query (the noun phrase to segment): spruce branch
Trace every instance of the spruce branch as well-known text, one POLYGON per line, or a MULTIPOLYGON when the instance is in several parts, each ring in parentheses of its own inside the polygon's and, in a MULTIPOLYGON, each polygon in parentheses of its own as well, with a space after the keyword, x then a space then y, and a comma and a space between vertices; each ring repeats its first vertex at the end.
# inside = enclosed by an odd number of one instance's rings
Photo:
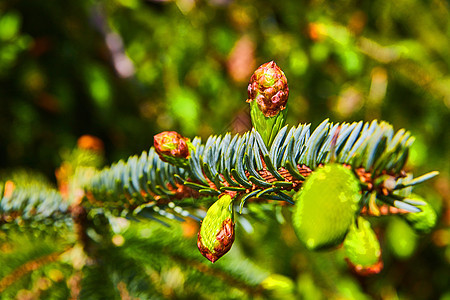
POLYGON ((193 139, 188 168, 179 168, 162 161, 157 154, 153 147, 139 156, 132 156, 126 162, 121 161, 96 173, 89 185, 85 187, 86 193, 94 204, 130 212, 144 204, 154 204, 154 207, 165 206, 170 202, 188 198, 208 197, 226 193, 241 200, 242 204, 249 199, 257 198, 293 202, 290 192, 299 190, 305 179, 319 166, 329 163, 333 155, 337 163, 349 166, 353 169, 360 181, 364 191, 376 193, 380 200, 390 205, 400 204, 402 209, 417 211, 403 201, 411 192, 407 192, 398 199, 393 199, 397 189, 405 188, 431 178, 438 173, 433 172, 419 180, 409 179, 407 185, 403 183, 406 176, 404 168, 410 147, 414 139, 409 132, 402 129, 394 133, 393 127, 389 123, 374 121, 368 123, 358 122, 337 124, 331 123, 326 119, 314 131, 310 132, 310 124, 301 124, 290 128, 286 126, 280 130, 274 139, 272 146, 268 150, 257 130, 253 130, 241 135, 210 136, 204 145, 199 137, 193 139), (334 149, 331 145, 335 137, 334 149))
POLYGON ((49 187, 44 184, 33 183, 29 184, 25 183, 18 185, 12 180, 8 180, 0 185, 0 225, 5 223, 14 222, 18 223, 29 222, 40 222, 47 219, 51 219, 58 224, 61 222, 71 222, 67 215, 69 207, 68 203, 64 201, 61 195, 56 189, 49 187))
POLYGON ((264 290, 262 286, 258 285, 250 284, 228 272, 217 268, 210 268, 205 264, 198 261, 192 259, 188 259, 175 254, 170 257, 182 264, 187 265, 192 268, 198 271, 207 275, 215 277, 228 284, 236 287, 244 291, 249 295, 253 297, 261 296, 264 294, 264 290))
MULTIPOLYGON (((213 262, 229 250, 234 239, 233 209, 238 206, 240 214, 245 213, 244 206, 247 202, 289 204, 297 207, 294 223, 300 238, 311 249, 335 246, 343 241, 353 220, 361 214, 382 215, 388 213, 412 214, 407 220, 420 231, 427 232, 433 227, 435 220, 432 209, 422 201, 417 201, 411 196, 412 187, 438 175, 435 171, 415 178, 404 169, 414 137, 403 128, 395 132, 392 125, 382 121, 343 123, 334 123, 326 119, 312 131, 310 123, 283 127, 286 110, 288 91, 286 76, 273 61, 260 67, 252 77, 249 87, 249 100, 254 128, 243 134, 211 135, 204 144, 199 137, 188 139, 175 132, 164 132, 155 136, 153 148, 99 170, 102 145, 89 136, 69 155, 57 173, 59 191, 43 184, 4 179, 0 183, 0 225, 14 221, 20 223, 24 220, 43 222, 61 221, 71 225, 72 218, 78 240, 95 265, 98 261, 101 244, 110 238, 109 219, 120 216, 133 220, 147 218, 169 226, 164 219, 182 220, 187 217, 200 220, 195 209, 201 208, 203 201, 190 201, 199 198, 216 201, 208 211, 199 234, 198 246, 201 252, 213 262), (323 221, 324 210, 346 217, 338 231, 328 236, 319 234, 316 226, 307 219, 312 215, 323 221), (322 185, 326 187, 328 198, 317 203, 316 199, 323 190, 322 185), (343 174, 351 180, 351 188, 337 178, 343 174), (320 184, 315 183, 324 173, 337 174, 328 177, 320 184), (307 186, 314 186, 314 192, 307 192, 307 186), (352 201, 342 201, 344 195, 352 201)), ((328 220, 323 233, 335 225, 328 220)))
POLYGON ((19 267, 9 274, 0 279, 0 293, 1 293, 12 284, 17 281, 24 276, 38 269, 44 265, 57 261, 62 253, 66 252, 64 251, 60 252, 57 252, 49 254, 27 262, 19 267))
MULTIPOLYGON (((175 262, 186 272, 191 276, 197 276, 199 280, 195 280, 197 284, 206 287, 212 284, 217 285, 223 285, 235 287, 244 293, 251 297, 257 296, 263 294, 264 290, 260 284, 261 280, 268 275, 248 261, 244 263, 233 264, 231 260, 226 264, 205 264, 195 250, 189 246, 193 243, 185 239, 181 239, 177 230, 175 230, 156 225, 151 235, 144 238, 139 233, 146 228, 143 222, 138 224, 134 223, 123 235, 125 243, 120 247, 124 250, 119 250, 121 253, 125 254, 127 258, 133 260, 138 264, 146 268, 155 269, 161 268, 167 264, 171 264, 175 262), (168 237, 167 232, 173 233, 168 237)), ((118 250, 105 249, 105 254, 111 252, 115 254, 118 250)), ((107 254, 107 260, 114 259, 115 255, 107 254)), ((116 263, 120 269, 120 263, 116 263)))
POLYGON ((67 238, 68 231, 47 226, 40 228, 36 226, 29 226, 23 225, 20 227, 16 226, 12 228, 4 228, 8 226, 2 226, 0 233, 4 230, 8 234, 0 237, 0 266, 0 292, 2 296, 8 298, 17 286, 16 282, 26 282, 30 277, 32 272, 39 269, 44 268, 53 262, 56 269, 63 265, 59 262, 63 254, 68 252, 73 246, 73 242, 67 238))

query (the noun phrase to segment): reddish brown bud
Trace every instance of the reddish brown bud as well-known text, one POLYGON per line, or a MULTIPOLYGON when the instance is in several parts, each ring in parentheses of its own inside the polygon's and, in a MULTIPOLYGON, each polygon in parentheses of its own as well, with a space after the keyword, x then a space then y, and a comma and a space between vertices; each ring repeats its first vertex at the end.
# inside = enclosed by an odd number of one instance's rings
POLYGON ((154 146, 156 151, 162 160, 169 163, 177 165, 182 165, 186 164, 186 160, 190 155, 189 145, 190 143, 189 139, 184 137, 178 133, 173 131, 164 131, 154 136, 154 146))
POLYGON ((198 237, 197 245, 202 255, 213 263, 230 250, 234 241, 235 234, 234 229, 232 199, 227 193, 221 197, 209 208, 205 217, 202 222, 198 237))
POLYGON ((227 219, 223 221, 221 228, 215 237, 216 242, 214 244, 213 248, 209 249, 205 244, 199 231, 198 235, 198 239, 197 244, 198 248, 203 256, 205 257, 213 263, 216 261, 230 250, 234 241, 235 236, 234 231, 234 223, 231 218, 227 218, 227 219))
POLYGON ((248 86, 248 97, 247 102, 251 102, 256 99, 259 108, 265 117, 272 117, 277 115, 280 111, 285 109, 286 107, 289 91, 287 80, 282 70, 277 66, 275 62, 271 61, 262 65, 253 73, 248 86))

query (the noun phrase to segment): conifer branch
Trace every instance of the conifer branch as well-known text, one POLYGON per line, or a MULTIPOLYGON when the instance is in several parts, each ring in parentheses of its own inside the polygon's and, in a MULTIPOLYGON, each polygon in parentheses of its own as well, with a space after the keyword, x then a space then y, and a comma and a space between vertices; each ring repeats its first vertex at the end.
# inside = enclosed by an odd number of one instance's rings
POLYGON ((264 292, 263 286, 259 285, 251 285, 244 281, 237 278, 222 270, 215 268, 214 269, 209 267, 205 264, 195 260, 189 259, 173 254, 170 256, 176 261, 184 265, 186 265, 200 272, 217 278, 226 283, 230 285, 238 288, 245 291, 249 296, 255 297, 262 296, 264 292))
POLYGON ((56 190, 43 184, 36 183, 30 184, 16 183, 10 179, 3 183, 0 182, 0 225, 5 223, 12 222, 20 223, 23 222, 40 222, 46 219, 51 219, 59 222, 70 222, 68 216, 69 206, 68 202, 63 201, 61 194, 56 190))
MULTIPOLYGON (((241 135, 210 136, 204 145, 198 137, 192 141, 193 149, 188 160, 189 164, 185 169, 173 166, 161 160, 153 147, 139 156, 132 156, 126 162, 121 161, 99 172, 93 176, 90 186, 85 187, 87 196, 93 203, 124 212, 130 212, 142 205, 152 204, 152 207, 166 207, 168 203, 186 198, 206 197, 227 193, 235 197, 240 197, 242 204, 250 198, 257 198, 293 202, 290 192, 299 190, 305 178, 319 166, 327 164, 334 156, 337 162, 353 169, 359 178, 364 190, 377 193, 382 201, 394 206, 391 200, 394 191, 432 178, 436 172, 407 184, 402 184, 406 174, 403 169, 414 139, 409 132, 402 129, 395 133, 391 125, 385 122, 377 122, 365 123, 361 122, 334 124, 326 119, 310 134, 310 124, 302 124, 289 128, 285 126, 274 138, 272 145, 268 150, 257 130, 253 130, 241 135), (335 137, 335 146, 331 146, 335 137)), ((402 209, 408 209, 408 204, 401 203, 402 209)))
POLYGON ((29 261, 19 267, 9 274, 0 279, 0 293, 2 292, 12 284, 18 280, 22 277, 32 272, 49 263, 54 262, 58 260, 60 255, 66 251, 65 249, 64 251, 56 252, 36 259, 31 261, 29 261))
MULTIPOLYGON (((211 135, 204 144, 198 136, 191 140, 173 131, 160 133, 154 137, 154 146, 139 156, 135 155, 103 169, 97 169, 101 162, 101 143, 93 137, 88 137, 69 155, 57 173, 59 191, 43 184, 7 179, 0 183, 0 226, 14 221, 19 224, 24 222, 63 223, 73 225, 77 238, 90 262, 85 269, 80 295, 89 296, 103 293, 91 289, 96 286, 97 275, 112 267, 104 264, 111 242, 111 217, 119 216, 134 220, 144 217, 169 226, 163 219, 183 221, 187 217, 200 220, 193 210, 201 206, 201 202, 187 199, 208 198, 217 200, 209 209, 199 231, 197 244, 200 252, 213 263, 230 249, 234 241, 234 210, 238 205, 241 215, 247 202, 252 201, 256 203, 273 201, 295 205, 293 225, 299 239, 311 250, 335 246, 343 242, 351 227, 355 234, 366 237, 366 241, 348 242, 351 263, 360 264, 365 258, 352 252, 368 245, 376 250, 378 246, 369 227, 363 232, 351 226, 358 216, 366 214, 379 215, 390 213, 406 214, 406 220, 419 232, 429 232, 436 222, 435 211, 418 196, 412 194, 412 187, 438 175, 435 171, 415 178, 404 169, 414 137, 403 128, 395 132, 392 125, 382 121, 343 123, 333 123, 326 119, 311 131, 311 124, 284 125, 289 90, 284 74, 273 61, 258 68, 249 85, 249 99, 254 129, 243 134, 211 135), (329 221, 336 216, 339 222, 329 221)), ((134 261, 117 252, 117 258, 133 268, 134 261)), ((124 289, 128 282, 109 280, 110 287, 121 284, 124 289)), ((259 288, 243 286, 251 293, 260 294, 259 288)), ((115 297, 120 291, 109 289, 105 293, 115 297)), ((369 272, 373 266, 365 266, 364 272, 369 272)))

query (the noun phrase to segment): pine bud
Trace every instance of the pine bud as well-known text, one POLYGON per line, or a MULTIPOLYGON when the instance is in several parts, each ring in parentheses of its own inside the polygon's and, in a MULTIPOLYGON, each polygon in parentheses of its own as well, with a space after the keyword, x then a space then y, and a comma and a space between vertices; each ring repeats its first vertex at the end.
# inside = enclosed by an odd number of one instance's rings
POLYGON ((358 274, 365 275, 374 274, 380 272, 383 265, 381 261, 381 250, 379 242, 369 222, 362 217, 358 217, 357 221, 351 225, 348 233, 343 243, 348 262, 358 274))
POLYGON ((154 146, 156 151, 161 159, 162 160, 176 166, 186 168, 188 165, 188 159, 190 156, 190 151, 193 146, 191 144, 189 139, 184 137, 178 133, 173 131, 164 131, 154 136, 154 146))
POLYGON ((235 234, 234 229, 234 221, 232 202, 232 198, 228 195, 223 195, 209 208, 205 217, 202 222, 198 237, 197 245, 202 255, 213 263, 230 250, 234 241, 235 234))
POLYGON ((436 212, 434 210, 429 204, 423 200, 423 198, 415 194, 411 194, 408 198, 416 202, 422 204, 416 206, 422 211, 415 213, 407 213, 403 215, 403 216, 411 227, 418 233, 424 234, 430 232, 436 224, 437 218, 436 212))
POLYGON ((335 246, 339 244, 343 241, 354 218, 361 197, 359 182, 351 170, 339 164, 329 164, 324 167, 318 169, 311 174, 306 180, 301 191, 297 192, 294 197, 296 201, 295 209, 293 217, 293 223, 295 231, 299 239, 305 244, 308 249, 313 250, 321 249, 335 246))
POLYGON ((278 132, 284 125, 285 121, 286 109, 289 91, 286 77, 281 69, 277 66, 275 62, 271 61, 260 66, 252 75, 248 87, 248 97, 247 102, 249 102, 251 107, 251 115, 253 127, 259 132, 267 146, 270 147, 271 143, 278 132))

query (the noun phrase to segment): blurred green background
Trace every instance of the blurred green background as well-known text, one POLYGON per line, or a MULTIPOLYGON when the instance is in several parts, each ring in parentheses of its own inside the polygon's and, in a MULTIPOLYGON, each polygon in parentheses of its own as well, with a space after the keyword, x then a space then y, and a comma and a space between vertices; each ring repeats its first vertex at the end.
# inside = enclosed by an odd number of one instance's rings
MULTIPOLYGON (((285 71, 290 89, 288 124, 311 122, 313 127, 328 116, 334 122, 380 119, 393 123, 395 129, 406 128, 417 138, 412 150, 408 168, 414 168, 416 175, 432 170, 440 170, 440 177, 416 190, 438 210, 441 219, 437 231, 426 237, 408 236, 402 223, 384 223, 387 233, 382 245, 386 254, 384 276, 343 283, 344 290, 355 284, 371 294, 384 298, 450 299, 450 212, 449 208, 450 134, 450 3, 444 0, 352 1, 280 1, 180 0, 40 1, 10 0, 0 2, 0 169, 24 167, 40 170, 54 180, 54 171, 61 162, 61 151, 75 146, 77 138, 84 134, 92 134, 104 140, 107 163, 139 153, 153 145, 153 135, 165 130, 175 130, 186 136, 221 134, 228 131, 241 132, 250 129, 249 110, 246 103, 248 79, 255 68, 272 59, 285 71), (399 242, 400 236, 408 241, 399 242)), ((309 258, 302 255, 295 264, 277 257, 265 262, 270 270, 298 281, 298 289, 314 295, 313 274, 328 266, 323 262, 303 266, 309 258)), ((294 251, 298 243, 291 244, 288 236, 280 245, 281 229, 267 225, 249 241, 270 238, 268 249, 247 245, 247 255, 257 262, 273 251, 294 251)))

